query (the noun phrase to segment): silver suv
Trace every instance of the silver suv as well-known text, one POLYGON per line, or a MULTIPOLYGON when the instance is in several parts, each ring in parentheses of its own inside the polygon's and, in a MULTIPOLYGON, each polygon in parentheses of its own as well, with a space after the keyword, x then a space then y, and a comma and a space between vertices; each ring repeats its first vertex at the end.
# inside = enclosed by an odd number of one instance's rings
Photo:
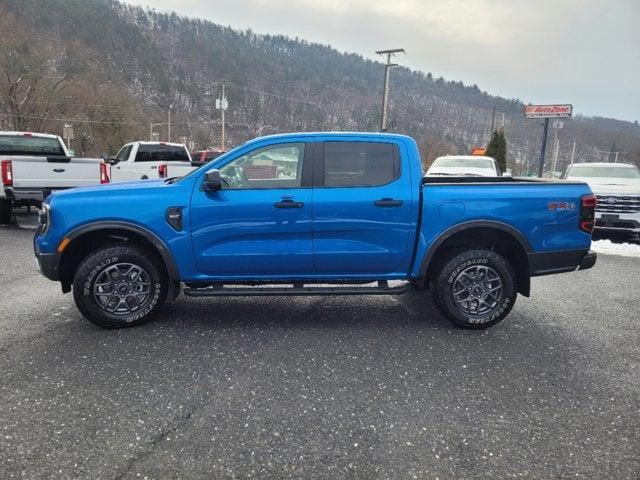
POLYGON ((616 163, 577 163, 569 166, 564 176, 565 179, 586 181, 597 198, 596 215, 596 230, 622 231, 636 234, 640 233, 640 170, 632 164, 616 163))

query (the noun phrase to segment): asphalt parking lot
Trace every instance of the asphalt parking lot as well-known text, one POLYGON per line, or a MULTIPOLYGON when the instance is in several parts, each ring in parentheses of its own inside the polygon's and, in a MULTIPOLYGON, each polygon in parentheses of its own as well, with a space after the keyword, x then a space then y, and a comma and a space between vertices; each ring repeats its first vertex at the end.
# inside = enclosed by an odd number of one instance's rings
POLYGON ((534 279, 532 298, 521 297, 506 321, 486 331, 460 331, 438 316, 427 295, 413 293, 398 297, 355 297, 180 299, 166 306, 162 318, 136 329, 102 330, 81 318, 69 296, 37 273, 32 248, 33 229, 12 227, 0 229, 0 478, 334 478, 597 478, 638 480, 640 470, 640 258, 601 255, 593 270, 534 279))

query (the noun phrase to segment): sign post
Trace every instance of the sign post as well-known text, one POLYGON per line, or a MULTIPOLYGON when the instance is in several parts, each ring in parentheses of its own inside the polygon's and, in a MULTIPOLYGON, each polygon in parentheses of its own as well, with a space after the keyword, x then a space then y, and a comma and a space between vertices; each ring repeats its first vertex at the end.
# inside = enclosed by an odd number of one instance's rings
POLYGON ((538 171, 538 177, 542 179, 544 164, 548 130, 549 124, 549 118, 571 118, 572 114, 572 104, 557 104, 555 105, 526 105, 524 111, 524 118, 529 119, 544 118, 543 138, 541 147, 540 160, 538 171))
POLYGON ((547 136, 549 124, 549 118, 545 118, 544 123, 542 143, 540 157, 538 173, 538 177, 542 179, 546 147, 547 140, 547 136))
POLYGON ((68 141, 67 142, 67 148, 70 149, 70 143, 73 138, 74 140, 74 133, 73 128, 71 124, 64 124, 63 131, 63 138, 68 141))

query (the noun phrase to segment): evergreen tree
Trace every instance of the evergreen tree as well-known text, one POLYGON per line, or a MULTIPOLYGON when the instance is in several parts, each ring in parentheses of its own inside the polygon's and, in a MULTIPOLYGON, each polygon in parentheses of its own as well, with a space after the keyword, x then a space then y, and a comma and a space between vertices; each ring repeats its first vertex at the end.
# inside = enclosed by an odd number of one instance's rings
POLYGON ((507 148, 505 135, 503 129, 493 131, 492 137, 487 147, 485 155, 495 159, 502 172, 505 172, 507 168, 507 148))

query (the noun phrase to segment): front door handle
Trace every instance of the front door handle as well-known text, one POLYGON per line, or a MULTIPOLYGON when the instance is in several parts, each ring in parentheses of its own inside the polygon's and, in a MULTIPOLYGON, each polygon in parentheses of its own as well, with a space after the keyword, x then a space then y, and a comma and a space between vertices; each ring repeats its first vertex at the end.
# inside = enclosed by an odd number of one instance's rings
POLYGON ((274 207, 279 208, 301 208, 305 205, 304 204, 303 202, 297 202, 291 199, 285 199, 282 201, 274 203, 274 207))
POLYGON ((402 200, 397 200, 390 198, 382 198, 384 199, 377 200, 373 202, 374 206, 383 207, 393 207, 400 206, 404 205, 402 200))

